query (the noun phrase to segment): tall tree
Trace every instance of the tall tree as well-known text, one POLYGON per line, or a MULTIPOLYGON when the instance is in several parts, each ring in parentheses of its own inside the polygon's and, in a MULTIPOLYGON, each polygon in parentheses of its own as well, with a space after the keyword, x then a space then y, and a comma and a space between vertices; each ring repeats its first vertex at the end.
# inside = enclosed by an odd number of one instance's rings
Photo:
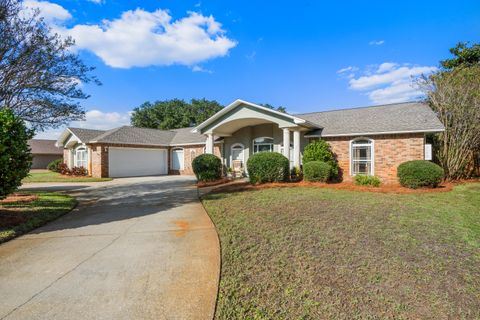
POLYGON ((449 50, 454 57, 449 59, 444 60, 440 62, 442 67, 446 70, 452 70, 457 67, 467 67, 480 64, 480 44, 474 44, 469 47, 468 42, 460 42, 454 47, 449 50))
POLYGON ((70 38, 61 38, 58 34, 54 34, 51 29, 40 16, 39 10, 26 11, 20 0, 0 0, 0 109, 9 108, 16 115, 36 129, 41 129, 59 126, 73 120, 81 120, 84 116, 84 111, 78 102, 89 97, 82 89, 81 83, 93 82, 99 84, 98 80, 89 73, 94 69, 85 65, 74 51, 70 50, 75 42, 70 38))
POLYGON ((427 97, 428 102, 446 128, 444 132, 438 135, 438 159, 445 171, 446 177, 452 180, 471 177, 474 172, 476 160, 479 156, 480 146, 480 64, 468 66, 458 66, 450 71, 441 71, 428 77, 423 77, 420 84, 427 97))
POLYGON ((138 127, 155 128, 165 130, 195 126, 201 123, 223 108, 218 102, 204 99, 192 99, 189 104, 183 100, 176 99, 159 101, 153 103, 147 102, 134 109, 131 118, 131 125, 138 127))

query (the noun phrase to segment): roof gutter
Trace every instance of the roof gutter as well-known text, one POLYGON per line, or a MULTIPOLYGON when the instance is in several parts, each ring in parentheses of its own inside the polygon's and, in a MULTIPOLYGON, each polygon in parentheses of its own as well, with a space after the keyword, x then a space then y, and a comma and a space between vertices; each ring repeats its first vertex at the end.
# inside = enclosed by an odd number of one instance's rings
POLYGON ((372 135, 393 134, 419 133, 436 133, 443 132, 446 130, 444 129, 431 129, 427 130, 421 129, 423 130, 417 130, 395 131, 373 132, 354 133, 340 134, 328 134, 324 135, 320 134, 305 135, 304 137, 308 138, 335 137, 351 136, 372 135))

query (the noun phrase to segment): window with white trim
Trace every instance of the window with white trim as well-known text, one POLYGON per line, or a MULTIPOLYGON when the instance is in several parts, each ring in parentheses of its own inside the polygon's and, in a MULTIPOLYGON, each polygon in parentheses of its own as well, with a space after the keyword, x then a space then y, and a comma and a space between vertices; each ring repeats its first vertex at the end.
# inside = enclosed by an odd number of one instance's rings
POLYGON ((253 153, 264 152, 273 152, 273 146, 274 146, 273 142, 274 142, 273 138, 267 137, 262 137, 254 139, 253 144, 253 153))
POLYGON ((88 159, 88 155, 87 148, 83 146, 79 147, 75 150, 75 158, 74 156, 75 162, 74 166, 79 167, 87 168, 88 159))
POLYGON ((351 141, 351 175, 373 175, 373 151, 374 153, 373 145, 373 141, 369 139, 363 138, 362 138, 351 141))
POLYGON ((242 144, 236 144, 231 147, 231 151, 232 161, 236 161, 236 160, 244 162, 244 148, 242 144))

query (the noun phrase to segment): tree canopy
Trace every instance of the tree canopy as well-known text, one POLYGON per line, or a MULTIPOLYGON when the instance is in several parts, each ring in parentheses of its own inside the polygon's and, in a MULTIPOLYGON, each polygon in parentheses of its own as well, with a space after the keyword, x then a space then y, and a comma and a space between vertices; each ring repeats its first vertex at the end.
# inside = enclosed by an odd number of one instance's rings
POLYGON ((449 59, 444 60, 440 62, 442 67, 447 70, 451 70, 457 67, 461 66, 466 67, 478 64, 480 64, 480 44, 474 44, 469 46, 467 42, 460 42, 454 47, 449 50, 454 57, 449 59))
POLYGON ((258 104, 261 106, 274 110, 284 113, 286 113, 287 112, 285 107, 281 106, 275 107, 274 106, 267 103, 268 104, 258 104))
POLYGON ((146 102, 133 110, 131 117, 131 125, 138 127, 152 128, 165 130, 195 126, 201 123, 223 108, 217 101, 204 99, 192 99, 189 103, 179 99, 174 99, 170 100, 152 102, 146 102))
POLYGON ((70 48, 75 44, 71 38, 62 38, 57 34, 53 33, 51 29, 39 15, 39 10, 26 11, 22 6, 22 1, 16 0, 0 0, 0 109, 8 108, 21 119, 28 122, 31 127, 37 129, 42 129, 50 127, 57 127, 70 121, 83 119, 84 111, 78 102, 89 97, 82 89, 82 83, 92 82, 99 84, 98 80, 90 74, 93 68, 85 65, 76 53, 70 48))

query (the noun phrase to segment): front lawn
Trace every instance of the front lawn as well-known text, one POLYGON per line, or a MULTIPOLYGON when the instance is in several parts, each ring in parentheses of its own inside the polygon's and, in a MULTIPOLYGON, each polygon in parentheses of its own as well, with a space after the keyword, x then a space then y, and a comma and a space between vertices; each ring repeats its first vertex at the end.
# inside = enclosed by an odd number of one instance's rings
POLYGON ((18 193, 20 194, 10 202, 8 197, 5 203, 0 202, 0 243, 4 242, 12 238, 20 235, 45 224, 50 221, 55 219, 72 210, 77 201, 72 197, 64 194, 43 192, 18 193))
POLYGON ((413 194, 388 194, 302 187, 288 187, 229 193, 206 194, 203 202, 218 230, 221 242, 222 258, 221 280, 216 315, 216 319, 385 319, 478 319, 480 314, 480 183, 457 186, 452 192, 413 194))
POLYGON ((21 182, 26 183, 51 182, 96 182, 109 181, 113 179, 109 178, 99 178, 84 176, 65 176, 60 174, 56 172, 49 171, 45 171, 36 171, 30 172, 28 177, 27 177, 21 182))

